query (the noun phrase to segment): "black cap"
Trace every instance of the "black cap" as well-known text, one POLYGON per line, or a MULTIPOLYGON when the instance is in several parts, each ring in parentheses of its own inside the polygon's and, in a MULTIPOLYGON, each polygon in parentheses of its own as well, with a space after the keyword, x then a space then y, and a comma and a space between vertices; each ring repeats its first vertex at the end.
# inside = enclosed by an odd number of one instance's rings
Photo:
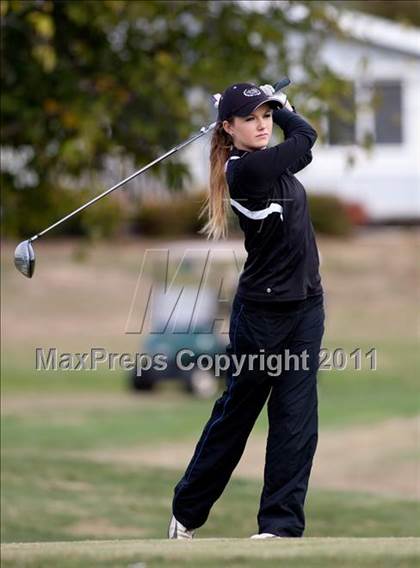
POLYGON ((223 93, 219 101, 218 108, 218 120, 223 121, 228 119, 233 116, 239 116, 244 117, 250 114, 261 105, 268 102, 273 106, 283 107, 277 97, 267 95, 257 86, 251 83, 239 83, 229 86, 223 93))

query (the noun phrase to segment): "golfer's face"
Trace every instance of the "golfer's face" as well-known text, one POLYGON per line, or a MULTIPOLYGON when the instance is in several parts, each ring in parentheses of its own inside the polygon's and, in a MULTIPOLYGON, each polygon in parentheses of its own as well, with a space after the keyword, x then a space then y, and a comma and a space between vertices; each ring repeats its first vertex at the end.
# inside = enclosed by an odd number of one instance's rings
POLYGON ((272 108, 267 103, 257 108, 253 113, 245 117, 235 117, 233 123, 229 125, 229 132, 233 137, 235 146, 240 149, 253 150, 262 149, 267 146, 271 137, 273 124, 272 119, 272 108))

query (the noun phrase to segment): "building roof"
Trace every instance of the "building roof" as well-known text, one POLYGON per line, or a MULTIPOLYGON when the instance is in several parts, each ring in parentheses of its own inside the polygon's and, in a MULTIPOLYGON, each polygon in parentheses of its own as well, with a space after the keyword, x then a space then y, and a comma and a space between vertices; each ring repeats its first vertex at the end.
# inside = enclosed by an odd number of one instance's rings
MULTIPOLYGON (((327 8, 329 15, 336 20, 340 29, 351 38, 384 48, 420 56, 420 28, 403 24, 380 17, 360 12, 342 9, 331 3, 327 8)), ((238 4, 245 10, 256 11, 264 13, 271 5, 281 8, 283 3, 276 0, 237 0, 238 4)), ((308 10, 303 4, 284 3, 284 9, 291 20, 298 21, 306 17, 308 10)))
POLYGON ((392 50, 396 50, 415 55, 420 57, 420 28, 405 25, 382 18, 358 12, 348 11, 341 11, 337 16, 339 27, 352 38, 388 49, 392 50))

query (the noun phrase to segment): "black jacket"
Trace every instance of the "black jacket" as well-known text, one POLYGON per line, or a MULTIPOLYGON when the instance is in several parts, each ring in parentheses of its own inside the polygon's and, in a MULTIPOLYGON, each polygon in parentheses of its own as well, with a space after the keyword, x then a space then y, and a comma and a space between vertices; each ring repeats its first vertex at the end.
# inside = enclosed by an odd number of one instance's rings
POLYGON ((301 116, 286 109, 275 109, 273 113, 273 121, 284 130, 285 141, 270 148, 248 152, 234 147, 226 164, 226 176, 229 188, 232 209, 239 218, 239 223, 245 235, 245 246, 248 256, 239 280, 237 295, 244 300, 269 302, 302 300, 323 293, 319 271, 319 258, 313 228, 309 214, 305 189, 293 174, 301 170, 312 161, 311 148, 317 139, 317 133, 301 116))

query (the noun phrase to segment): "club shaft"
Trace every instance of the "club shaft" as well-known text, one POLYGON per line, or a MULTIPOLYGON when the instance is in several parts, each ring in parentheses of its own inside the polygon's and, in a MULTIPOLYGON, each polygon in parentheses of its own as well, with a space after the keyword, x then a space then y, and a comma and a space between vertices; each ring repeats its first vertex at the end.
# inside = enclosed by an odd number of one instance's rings
POLYGON ((85 209, 120 187, 127 183, 139 175, 143 173, 158 163, 209 132, 215 127, 216 123, 214 122, 209 125, 201 128, 200 132, 170 150, 131 175, 105 191, 88 202, 37 234, 28 239, 31 242, 41 237, 46 233, 85 209))

